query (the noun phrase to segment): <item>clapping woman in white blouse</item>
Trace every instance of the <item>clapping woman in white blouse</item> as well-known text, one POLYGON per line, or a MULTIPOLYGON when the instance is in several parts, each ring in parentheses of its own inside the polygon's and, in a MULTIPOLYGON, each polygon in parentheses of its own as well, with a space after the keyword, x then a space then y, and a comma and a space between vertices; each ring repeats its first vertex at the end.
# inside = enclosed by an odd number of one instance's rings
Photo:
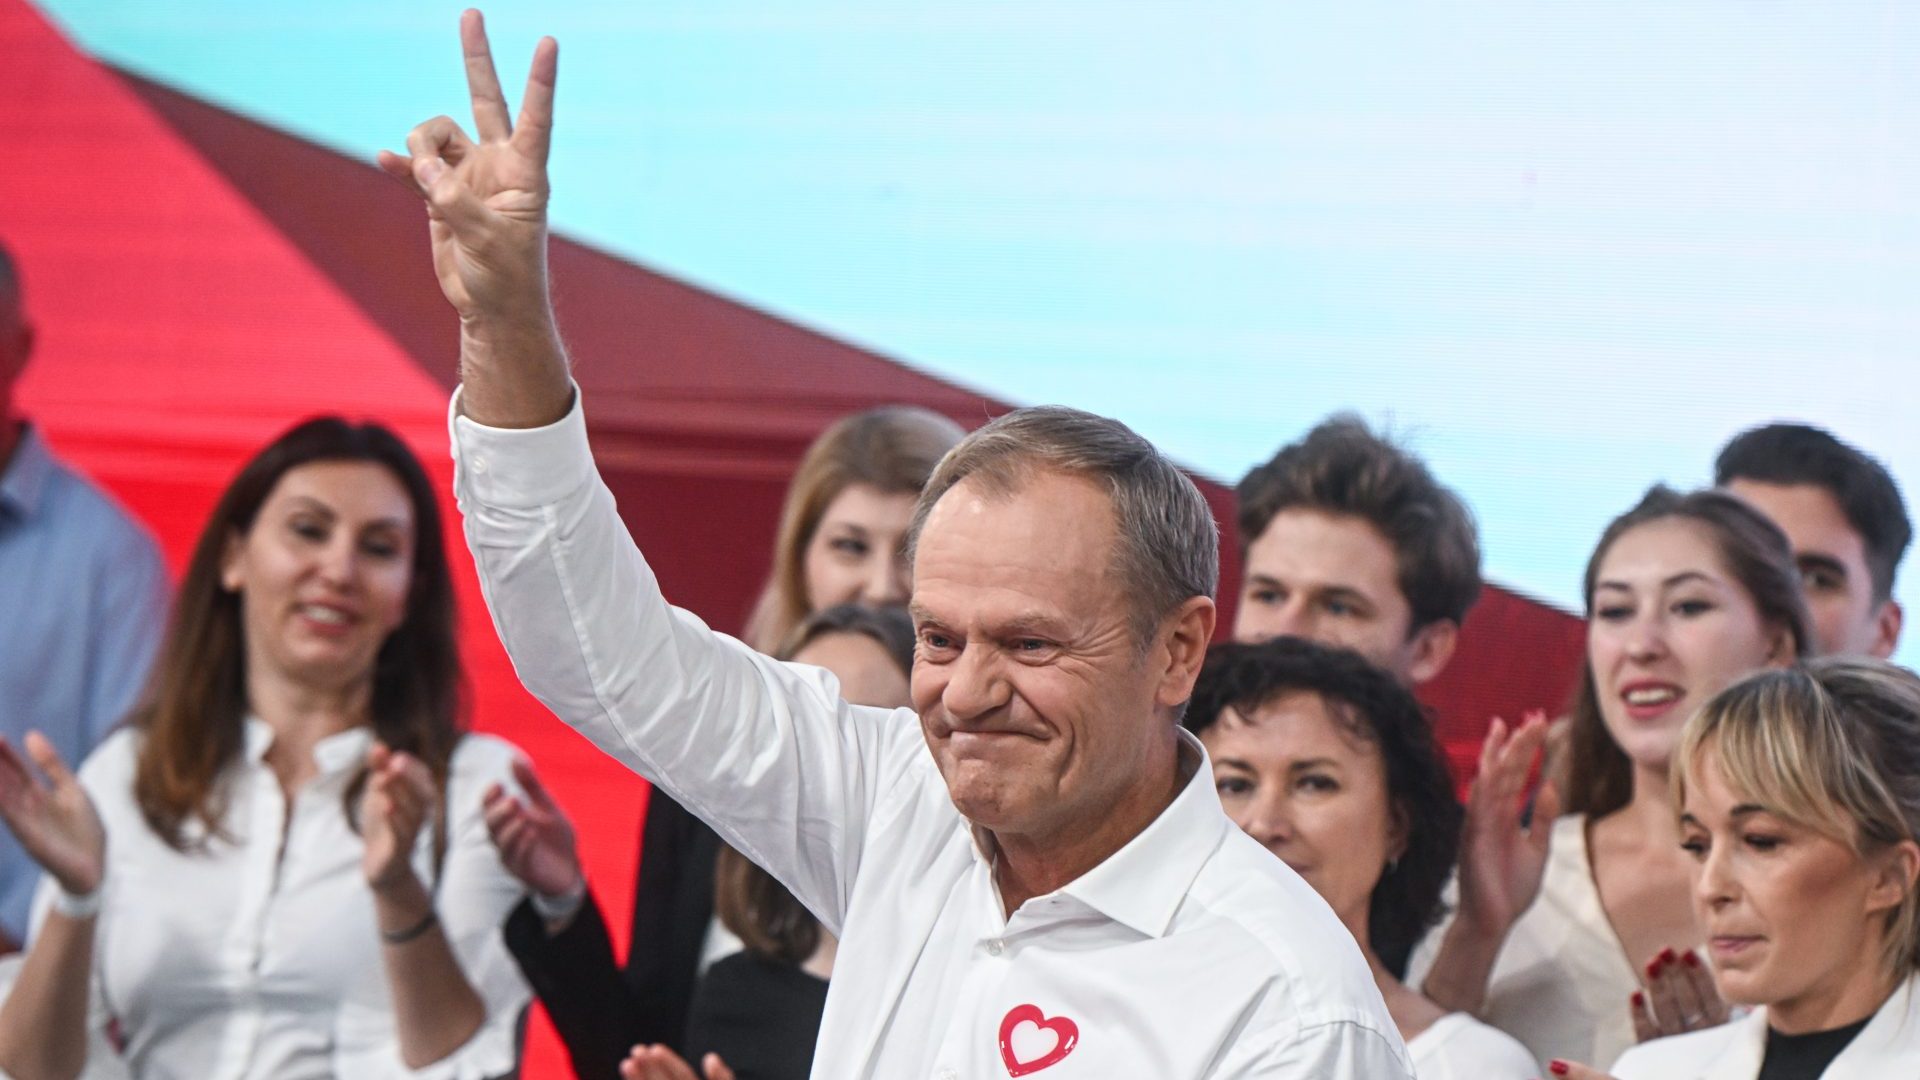
MULTIPOLYGON (((1676 758, 1674 798, 1683 846, 1692 866, 1692 903, 1707 935, 1716 983, 1727 1000, 1754 1008, 1745 1018, 1719 1027, 1644 1043, 1622 1056, 1611 1071, 1622 1080, 1881 1080, 1920 1076, 1920 782, 1920 679, 1903 669, 1875 660, 1838 658, 1810 662, 1804 669, 1758 675, 1720 694, 1689 722, 1676 758)), ((1601 1075, 1582 1066, 1553 1061, 1549 1074, 1583 1079, 1601 1075)))
POLYGON ((1209 654, 1183 722, 1206 746, 1223 806, 1235 823, 1300 874, 1325 899, 1357 941, 1422 1080, 1528 1080, 1538 1074, 1537 1064, 1521 1044, 1469 1016, 1440 1007, 1401 982, 1412 947, 1440 916, 1442 889, 1453 869, 1462 811, 1429 720, 1409 689, 1353 652, 1283 636, 1258 644, 1217 644, 1209 654))
POLYGON ((1647 1036, 1718 1023, 1727 1016, 1696 951, 1705 939, 1693 916, 1687 865, 1668 800, 1669 765, 1684 721, 1718 692, 1756 670, 1793 664, 1810 640, 1799 579, 1786 539, 1776 525, 1735 497, 1714 490, 1682 494, 1658 486, 1608 527, 1588 565, 1584 584, 1589 616, 1586 659, 1572 713, 1568 749, 1571 790, 1542 789, 1523 830, 1521 795, 1545 726, 1538 717, 1511 733, 1496 722, 1485 747, 1464 833, 1457 914, 1440 938, 1436 955, 1415 955, 1423 991, 1437 1001, 1472 1013, 1523 1041, 1539 1059, 1609 1060, 1647 1036))
POLYGON ((500 865, 479 813, 483 788, 509 777, 514 750, 497 738, 461 734, 452 588, 434 491, 415 457, 386 429, 323 417, 295 427, 251 459, 219 501, 187 567, 164 649, 143 706, 74 773, 35 735, 25 746, 45 779, 0 741, 0 817, 47 872, 36 907, 38 929, 0 1017, 0 1067, 20 1080, 73 1076, 115 1053, 136 1077, 292 1077, 495 1076, 515 1068, 515 1025, 528 993, 499 941, 498 923, 522 891, 500 865))

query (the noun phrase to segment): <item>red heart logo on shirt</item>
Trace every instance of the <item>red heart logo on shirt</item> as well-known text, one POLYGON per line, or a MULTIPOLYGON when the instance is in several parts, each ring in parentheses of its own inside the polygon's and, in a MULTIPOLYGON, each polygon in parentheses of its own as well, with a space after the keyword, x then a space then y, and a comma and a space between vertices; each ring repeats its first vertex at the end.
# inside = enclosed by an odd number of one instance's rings
POLYGON ((1077 1045, 1079 1034, 1077 1025, 1073 1020, 1063 1017, 1048 1019, 1039 1008, 1030 1004, 1022 1004, 1011 1009, 1002 1020, 999 1032, 999 1050, 1010 1077, 1019 1078, 1049 1067, 1063 1060, 1077 1045), (1017 1057, 1013 1044, 1014 1031, 1021 1023, 1030 1023, 1043 1030, 1051 1031, 1055 1037, 1055 1044, 1050 1051, 1030 1060, 1022 1061, 1017 1057))

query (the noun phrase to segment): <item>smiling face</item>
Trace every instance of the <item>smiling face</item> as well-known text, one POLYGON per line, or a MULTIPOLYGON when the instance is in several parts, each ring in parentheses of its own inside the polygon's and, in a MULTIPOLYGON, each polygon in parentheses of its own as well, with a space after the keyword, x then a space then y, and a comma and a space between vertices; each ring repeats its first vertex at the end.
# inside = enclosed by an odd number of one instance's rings
POLYGON ((1296 508, 1279 511, 1248 548, 1234 629, 1235 641, 1256 642, 1280 636, 1297 637, 1351 649, 1408 683, 1420 683, 1437 675, 1451 656, 1457 628, 1447 621, 1412 630, 1412 609, 1400 586, 1398 556, 1392 544, 1376 527, 1360 517, 1296 508))
POLYGON ((1364 943, 1369 904, 1388 860, 1398 856, 1406 834, 1392 811, 1384 761, 1377 745, 1359 738, 1330 714, 1324 700, 1316 694, 1299 692, 1274 698, 1246 716, 1228 708, 1200 735, 1213 763, 1215 784, 1228 817, 1307 880, 1364 943))
POLYGON ((317 688, 342 689, 370 678, 381 645, 405 619, 414 556, 415 524, 412 506, 399 480, 383 466, 361 461, 321 461, 290 468, 270 491, 247 534, 231 538, 222 566, 222 586, 240 595, 249 676, 270 676, 317 688))
POLYGON ((1748 502, 1778 524, 1789 540, 1800 573, 1817 653, 1888 657, 1897 643, 1901 616, 1896 603, 1876 601, 1864 539, 1847 518, 1837 500, 1826 489, 1812 484, 1776 484, 1736 478, 1726 485, 1727 490, 1748 502))
POLYGON ((1142 790, 1171 777, 1175 740, 1168 710, 1188 698, 1211 621, 1211 603, 1200 598, 1189 605, 1206 607, 1205 632, 1171 664, 1165 627, 1144 651, 1132 630, 1128 590, 1116 574, 1117 527, 1109 496, 1086 479, 1043 470, 1029 477, 1011 494, 988 493, 969 477, 945 492, 928 515, 917 544, 912 610, 918 643, 911 691, 925 736, 955 804, 966 817, 1000 837, 1045 846, 1097 831, 1132 807, 1163 793, 1142 790))
POLYGON ((909 580, 903 544, 912 519, 916 496, 911 493, 890 493, 865 483, 850 484, 830 501, 808 543, 803 560, 803 573, 809 610, 816 611, 842 603, 855 602, 873 606, 905 603, 909 580))
POLYGON ((1769 1007, 1769 1020, 1783 1031, 1819 1030, 1847 1023, 1872 1011, 1888 978, 1881 955, 1887 912, 1899 904, 1909 872, 1900 861, 1920 857, 1899 847, 1864 858, 1839 841, 1768 810, 1756 800, 1729 786, 1710 748, 1698 755, 1688 777, 1681 822, 1683 846, 1695 859, 1695 912, 1706 932, 1718 987, 1729 1003, 1769 1007))
POLYGON ((1706 526, 1678 518, 1664 518, 1634 527, 1619 536, 1602 557, 1595 580, 1587 648, 1601 715, 1612 740, 1639 766, 1663 771, 1668 765, 1683 722, 1707 700, 1739 678, 1765 666, 1792 662, 1790 632, 1763 620, 1751 596, 1731 577, 1706 526))

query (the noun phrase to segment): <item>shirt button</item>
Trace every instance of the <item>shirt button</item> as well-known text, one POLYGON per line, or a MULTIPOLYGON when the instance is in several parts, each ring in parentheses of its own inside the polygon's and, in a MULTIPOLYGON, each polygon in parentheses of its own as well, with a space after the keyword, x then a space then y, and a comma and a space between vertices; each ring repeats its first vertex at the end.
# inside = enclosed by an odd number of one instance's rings
POLYGON ((1004 951, 1004 944, 1002 940, 998 939, 992 939, 987 944, 987 950, 991 956, 1000 956, 1004 951))
POLYGON ((958 1080, 958 1074, 952 1068, 943 1068, 937 1075, 937 1080, 958 1080))
POLYGON ((488 472, 489 466, 488 460, 483 456, 475 456, 471 461, 471 467, 473 472, 477 474, 484 474, 488 472))

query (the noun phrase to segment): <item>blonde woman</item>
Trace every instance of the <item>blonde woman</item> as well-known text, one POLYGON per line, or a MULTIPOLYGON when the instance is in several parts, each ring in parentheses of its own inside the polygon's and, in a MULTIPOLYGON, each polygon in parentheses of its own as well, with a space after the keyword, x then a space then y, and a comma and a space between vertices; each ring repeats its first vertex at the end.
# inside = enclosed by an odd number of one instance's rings
MULTIPOLYGON (((1748 679, 1718 696, 1690 721, 1676 756, 1674 793, 1683 845, 1693 864, 1693 904, 1707 937, 1718 989, 1728 1001, 1753 1008, 1744 1020, 1646 1043, 1621 1056, 1612 1071, 1621 1080, 1879 1080, 1920 1076, 1920 768, 1920 680, 1906 670, 1876 660, 1836 658, 1748 679)), ((1556 1060, 1549 1069, 1556 1076, 1594 1078, 1598 1071, 1556 1060)))

